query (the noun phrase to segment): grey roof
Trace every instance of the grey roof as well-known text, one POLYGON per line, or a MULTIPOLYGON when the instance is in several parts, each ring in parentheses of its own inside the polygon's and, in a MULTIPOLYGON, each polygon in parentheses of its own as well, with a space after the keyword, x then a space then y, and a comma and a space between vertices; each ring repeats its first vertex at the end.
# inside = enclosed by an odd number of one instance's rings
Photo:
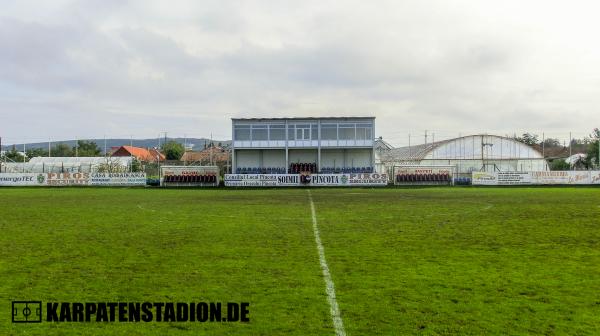
MULTIPOLYGON (((502 136, 486 134, 474 134, 435 142, 410 146, 396 148, 392 148, 386 151, 381 151, 380 155, 381 161, 385 162, 402 161, 421 161, 426 157, 428 153, 444 144, 466 138, 480 136, 493 137, 511 141, 518 141, 514 139, 502 136)), ((535 147, 531 147, 532 150, 539 152, 535 147)))
POLYGON ((430 151, 444 143, 445 143, 451 140, 446 140, 437 142, 397 148, 392 148, 387 151, 383 151, 381 154, 381 161, 419 161, 423 159, 430 151))

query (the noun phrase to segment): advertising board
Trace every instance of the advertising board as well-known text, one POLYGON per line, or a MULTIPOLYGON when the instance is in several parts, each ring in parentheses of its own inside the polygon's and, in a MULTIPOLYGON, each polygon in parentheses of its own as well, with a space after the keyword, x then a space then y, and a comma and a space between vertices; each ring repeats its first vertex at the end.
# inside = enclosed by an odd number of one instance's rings
POLYGON ((472 181, 473 185, 581 185, 600 184, 600 171, 535 171, 531 172, 472 172, 472 181))
POLYGON ((219 182, 219 168, 216 166, 161 166, 161 186, 168 186, 189 187, 193 186, 218 186, 219 182))
POLYGON ((430 185, 451 184, 455 166, 441 166, 437 165, 433 166, 396 166, 393 171, 394 177, 394 185, 430 185))
POLYGON ((387 174, 370 173, 358 173, 354 174, 226 174, 224 179, 225 186, 234 187, 287 187, 310 186, 384 186, 388 184, 388 178, 387 174))
POLYGON ((46 174, 36 173, 0 173, 0 186, 43 186, 47 185, 46 174))

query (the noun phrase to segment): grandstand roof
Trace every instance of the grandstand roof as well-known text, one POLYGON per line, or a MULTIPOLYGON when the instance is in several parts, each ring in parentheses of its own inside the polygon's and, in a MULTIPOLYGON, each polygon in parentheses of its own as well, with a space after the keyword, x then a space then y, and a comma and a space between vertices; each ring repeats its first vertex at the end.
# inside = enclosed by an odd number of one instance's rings
MULTIPOLYGON (((381 151, 381 161, 420 161, 424 159, 433 151, 443 146, 444 145, 459 141, 463 139, 478 137, 483 137, 486 139, 494 139, 507 142, 513 142, 531 149, 531 151, 539 155, 540 159, 542 156, 537 149, 517 141, 517 140, 510 138, 501 136, 484 134, 479 134, 475 135, 471 135, 434 142, 425 144, 421 144, 390 149, 381 151)), ((441 159, 443 157, 437 157, 441 159)))

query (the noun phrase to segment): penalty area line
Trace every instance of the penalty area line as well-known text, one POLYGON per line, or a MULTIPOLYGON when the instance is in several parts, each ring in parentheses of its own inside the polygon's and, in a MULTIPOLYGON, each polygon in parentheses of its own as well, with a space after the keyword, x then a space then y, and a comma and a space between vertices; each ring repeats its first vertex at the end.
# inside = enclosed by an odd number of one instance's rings
POLYGON ((308 192, 312 218, 313 230, 317 247, 321 269, 322 269, 323 277, 325 282, 327 295, 330 306, 330 311, 336 335, 339 336, 344 336, 346 335, 338 304, 336 299, 335 288, 325 257, 324 249, 320 237, 313 198, 310 190, 307 190, 308 192))

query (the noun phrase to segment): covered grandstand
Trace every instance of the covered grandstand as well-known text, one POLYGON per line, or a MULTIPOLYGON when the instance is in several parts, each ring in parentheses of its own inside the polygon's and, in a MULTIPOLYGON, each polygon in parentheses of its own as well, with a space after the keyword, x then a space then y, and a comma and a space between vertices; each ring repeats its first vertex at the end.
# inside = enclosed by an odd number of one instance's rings
POLYGON ((376 153, 376 163, 377 171, 392 173, 393 167, 398 166, 454 166, 457 176, 468 176, 475 171, 499 172, 504 171, 541 171, 548 170, 548 164, 539 151, 525 144, 510 138, 494 135, 479 134, 460 137, 436 142, 396 148, 389 148, 389 146, 380 146, 376 153))
POLYGON ((311 173, 329 174, 352 173, 372 173, 374 164, 374 143, 373 136, 375 129, 375 117, 328 117, 326 118, 254 118, 232 119, 232 172, 238 174, 288 174, 311 173))
POLYGON ((126 172, 130 170, 132 161, 132 157, 35 157, 24 163, 20 162, 2 162, 1 169, 1 173, 56 173, 77 172, 81 173, 104 172, 126 172))

